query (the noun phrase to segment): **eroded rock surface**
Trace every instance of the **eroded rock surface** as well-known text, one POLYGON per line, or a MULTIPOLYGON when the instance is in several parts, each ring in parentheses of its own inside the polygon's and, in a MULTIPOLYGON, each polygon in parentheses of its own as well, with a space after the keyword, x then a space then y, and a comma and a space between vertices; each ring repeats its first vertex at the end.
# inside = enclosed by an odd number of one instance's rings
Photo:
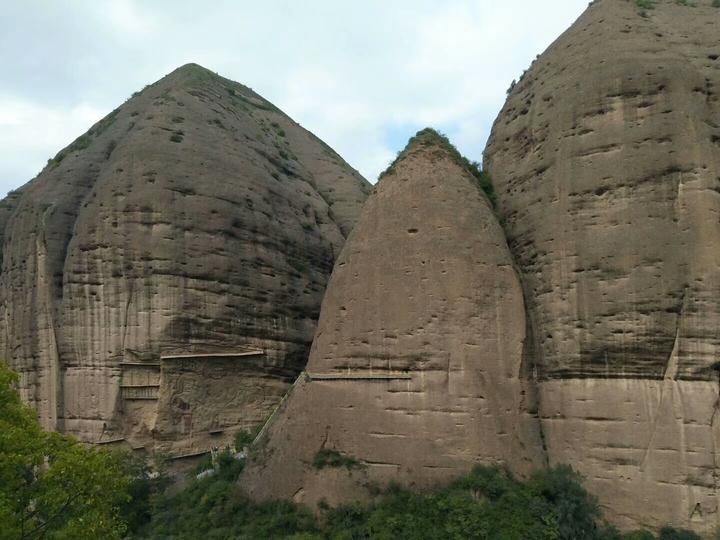
POLYGON ((3 236, 0 311, 0 352, 22 376, 22 395, 36 408, 45 427, 74 433, 86 441, 105 442, 123 439, 134 446, 150 445, 178 453, 201 450, 228 440, 237 429, 261 423, 305 364, 323 294, 331 269, 370 189, 369 184, 328 147, 250 89, 216 75, 196 65, 186 65, 138 93, 51 160, 40 175, 0 206, 0 224, 3 236))
POLYGON ((514 87, 494 126, 484 159, 498 192, 499 208, 525 287, 539 389, 542 424, 550 461, 571 463, 586 476, 588 488, 599 496, 609 518, 623 527, 658 526, 666 523, 708 531, 718 524, 718 366, 720 314, 720 158, 720 10, 707 1, 694 2, 696 8, 668 0, 656 1, 654 9, 644 9, 628 0, 598 0, 531 67, 514 87))
POLYGON ((321 498, 332 504, 363 497, 367 482, 383 484, 393 481, 424 488, 444 483, 469 470, 475 463, 503 463, 520 475, 545 463, 532 394, 526 386, 523 358, 525 322, 522 292, 501 228, 476 179, 462 165, 456 152, 434 132, 424 131, 413 140, 376 187, 337 262, 324 299, 318 329, 307 368, 259 442, 257 451, 240 482, 255 498, 291 498, 314 506, 321 498), (312 465, 324 454, 350 461, 349 468, 312 465))

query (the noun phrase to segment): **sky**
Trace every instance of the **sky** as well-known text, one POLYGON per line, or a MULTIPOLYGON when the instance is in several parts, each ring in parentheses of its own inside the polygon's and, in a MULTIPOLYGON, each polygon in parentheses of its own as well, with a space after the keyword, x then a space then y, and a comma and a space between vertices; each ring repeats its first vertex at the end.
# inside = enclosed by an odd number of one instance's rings
POLYGON ((192 61, 252 88, 333 147, 372 183, 416 131, 429 125, 445 133, 466 157, 479 162, 492 124, 505 99, 507 87, 583 12, 589 0, 354 0, 204 0, 0 0, 0 196, 32 179, 50 158, 132 94, 184 64, 192 61))

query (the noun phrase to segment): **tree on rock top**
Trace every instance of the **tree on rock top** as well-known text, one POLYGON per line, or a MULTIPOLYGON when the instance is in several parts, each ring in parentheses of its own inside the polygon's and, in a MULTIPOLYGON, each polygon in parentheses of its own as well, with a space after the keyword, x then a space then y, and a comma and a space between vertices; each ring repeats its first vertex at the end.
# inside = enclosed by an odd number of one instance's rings
POLYGON ((471 161, 460 153, 455 146, 451 143, 446 135, 430 127, 427 127, 417 132, 414 136, 410 138, 406 146, 384 172, 380 173, 380 180, 385 176, 394 172, 396 164, 414 150, 418 148, 430 148, 434 147, 444 150, 458 166, 468 171, 477 181, 479 186, 485 194, 494 209, 497 204, 497 199, 492 182, 488 174, 483 171, 480 163, 476 161, 471 161))

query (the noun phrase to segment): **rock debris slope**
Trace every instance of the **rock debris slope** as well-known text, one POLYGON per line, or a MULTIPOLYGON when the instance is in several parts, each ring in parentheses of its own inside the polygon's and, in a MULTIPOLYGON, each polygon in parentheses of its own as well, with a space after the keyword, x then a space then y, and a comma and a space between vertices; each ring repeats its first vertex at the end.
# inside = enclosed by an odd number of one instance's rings
POLYGON ((418 133, 378 184, 336 264, 326 294, 308 366, 259 443, 257 453, 248 466, 240 483, 257 499, 289 497, 313 505, 323 498, 330 504, 362 497, 366 482, 397 482, 428 488, 466 472, 476 463, 501 463, 521 474, 545 463, 531 391, 524 385, 526 367, 523 362, 525 323, 522 291, 500 226, 475 177, 465 168, 457 151, 431 129, 418 133), (344 461, 348 468, 322 467, 324 458, 344 461))
POLYGON ((511 249, 521 270, 526 293, 544 436, 550 461, 571 463, 586 476, 589 489, 599 496, 608 516, 621 527, 675 525, 705 531, 718 524, 718 388, 720 301, 720 9, 703 0, 687 5, 668 0, 657 1, 650 10, 626 0, 600 0, 593 3, 574 25, 540 56, 514 87, 495 124, 485 154, 485 165, 494 181, 511 249))
POLYGON ((200 451, 228 440, 237 429, 261 422, 305 364, 322 297, 331 269, 371 187, 330 148, 250 89, 190 63, 138 93, 49 161, 40 175, 0 204, 2 247, 0 352, 22 376, 22 394, 37 410, 45 427, 69 432, 93 443, 128 441, 133 447, 150 446, 179 454, 200 451))

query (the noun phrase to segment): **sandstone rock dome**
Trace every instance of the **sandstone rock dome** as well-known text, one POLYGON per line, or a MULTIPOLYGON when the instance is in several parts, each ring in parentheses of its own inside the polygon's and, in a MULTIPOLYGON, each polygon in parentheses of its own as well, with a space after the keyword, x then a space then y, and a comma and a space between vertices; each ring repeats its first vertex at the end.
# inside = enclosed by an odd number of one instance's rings
POLYGON ((334 503, 360 498, 368 481, 383 484, 394 481, 423 488, 445 482, 468 471, 475 463, 499 463, 521 474, 545 463, 531 388, 527 388, 524 357, 525 321, 521 287, 501 228, 485 194, 455 149, 432 129, 419 132, 379 182, 368 201, 335 266, 322 307, 320 319, 307 368, 259 441, 257 453, 240 482, 255 498, 289 498, 313 505, 321 499, 334 503), (359 466, 345 468, 317 468, 319 458, 335 455, 359 466))
POLYGON ((305 364, 322 297, 331 269, 370 189, 369 184, 326 145, 250 89, 190 63, 133 96, 47 163, 40 175, 0 203, 0 234, 3 238, 0 283, 0 353, 22 375, 22 394, 37 410, 45 427, 70 432, 91 443, 122 442, 188 454, 226 441, 237 429, 261 422, 305 364))
POLYGON ((550 461, 570 463, 585 475, 588 489, 599 496, 609 518, 623 527, 674 525, 704 531, 718 525, 718 425, 720 338, 720 47, 720 9, 703 0, 684 5, 673 0, 654 1, 650 10, 628 0, 595 1, 573 26, 539 57, 514 87, 495 124, 485 154, 485 165, 498 191, 499 210, 525 286, 533 357, 537 371, 542 427, 550 461))

